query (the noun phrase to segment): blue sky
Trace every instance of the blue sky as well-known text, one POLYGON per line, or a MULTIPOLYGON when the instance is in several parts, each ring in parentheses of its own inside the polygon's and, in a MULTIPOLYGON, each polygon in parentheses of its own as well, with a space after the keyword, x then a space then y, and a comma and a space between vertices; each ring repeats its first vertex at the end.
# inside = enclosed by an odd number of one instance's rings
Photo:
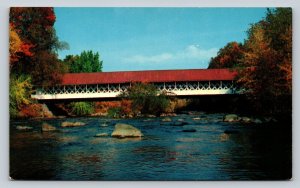
POLYGON ((153 70, 158 69, 192 69, 207 68, 210 58, 216 55, 219 49, 229 42, 234 41, 243 42, 246 37, 246 32, 250 25, 262 19, 265 16, 266 8, 55 8, 56 18, 55 28, 60 41, 65 41, 71 46, 69 50, 59 51, 59 56, 62 60, 66 55, 73 54, 79 54, 85 50, 91 50, 99 53, 103 62, 103 71, 153 70))

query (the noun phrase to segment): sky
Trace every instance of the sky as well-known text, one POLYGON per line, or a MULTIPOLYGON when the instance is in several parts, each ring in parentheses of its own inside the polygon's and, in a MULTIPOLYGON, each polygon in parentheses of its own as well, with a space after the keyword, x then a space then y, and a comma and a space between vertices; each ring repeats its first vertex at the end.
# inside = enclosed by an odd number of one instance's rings
POLYGON ((223 47, 229 42, 235 41, 242 42, 248 37, 246 32, 251 24, 255 23, 265 17, 266 8, 76 8, 55 8, 56 20, 55 27, 57 35, 60 41, 64 41, 68 43, 70 48, 67 50, 59 51, 59 58, 62 59, 67 55, 78 55, 85 50, 91 50, 96 53, 98 52, 103 63, 103 72, 141 70, 187 69, 202 69, 207 68, 211 57, 216 56, 219 49, 223 47))

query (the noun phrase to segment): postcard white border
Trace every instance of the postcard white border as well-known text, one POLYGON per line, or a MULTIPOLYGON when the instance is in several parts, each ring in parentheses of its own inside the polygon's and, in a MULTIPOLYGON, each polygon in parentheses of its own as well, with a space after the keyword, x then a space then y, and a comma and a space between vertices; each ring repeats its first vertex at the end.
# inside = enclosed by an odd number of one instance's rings
POLYGON ((156 187, 163 187, 172 188, 185 186, 191 188, 202 187, 220 187, 224 188, 235 187, 273 187, 300 187, 299 173, 300 169, 299 165, 300 153, 299 149, 300 139, 299 135, 300 133, 299 99, 300 89, 300 64, 299 66, 300 59, 299 36, 300 24, 299 20, 300 16, 300 3, 295 0, 0 0, 0 21, 1 25, 0 30, 0 91, 0 151, 0 187, 26 187, 30 188, 35 187, 44 187, 48 188, 57 186, 62 187, 68 187, 77 188, 85 186, 94 187, 114 187, 130 188, 137 187, 141 188, 156 187), (129 182, 123 182, 119 181, 113 182, 102 181, 88 182, 42 181, 10 181, 8 177, 9 173, 9 132, 8 128, 9 123, 8 116, 8 63, 8 14, 10 6, 48 6, 61 7, 65 6, 72 7, 159 7, 293 7, 293 99, 293 180, 289 181, 235 181, 217 181, 213 182, 209 181, 196 181, 186 182, 182 181, 176 182, 129 182))

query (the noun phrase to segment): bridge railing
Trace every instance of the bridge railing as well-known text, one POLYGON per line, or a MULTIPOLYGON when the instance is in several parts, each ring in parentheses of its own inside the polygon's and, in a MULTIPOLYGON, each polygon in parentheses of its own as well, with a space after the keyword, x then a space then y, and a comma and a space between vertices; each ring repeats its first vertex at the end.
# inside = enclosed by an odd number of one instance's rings
MULTIPOLYGON (((61 85, 50 87, 37 87, 32 97, 33 98, 41 100, 44 99, 56 99, 95 98, 109 98, 118 97, 118 95, 127 90, 131 85, 131 83, 124 83, 120 84, 102 84, 80 85, 61 85)), ((191 95, 216 95, 233 94, 237 94, 235 83, 232 81, 195 81, 191 82, 170 82, 154 83, 158 90, 162 92, 172 93, 172 94, 180 96, 191 95)))

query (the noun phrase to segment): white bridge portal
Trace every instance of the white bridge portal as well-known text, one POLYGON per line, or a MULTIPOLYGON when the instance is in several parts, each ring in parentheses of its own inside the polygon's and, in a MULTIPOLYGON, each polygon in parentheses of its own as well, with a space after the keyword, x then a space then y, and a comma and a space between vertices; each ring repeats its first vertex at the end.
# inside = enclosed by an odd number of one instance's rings
MULTIPOLYGON (((70 85, 62 85, 50 87, 46 87, 36 88, 35 93, 31 97, 35 99, 42 100, 69 99, 77 99, 100 98, 114 98, 118 97, 121 93, 126 91, 130 86, 131 88, 131 83, 121 83, 119 84, 92 84, 70 85)), ((180 96, 185 96, 208 95, 222 95, 237 94, 237 90, 233 81, 194 81, 190 82, 171 82, 153 83, 157 88, 160 92, 164 92, 169 95, 180 96)))

